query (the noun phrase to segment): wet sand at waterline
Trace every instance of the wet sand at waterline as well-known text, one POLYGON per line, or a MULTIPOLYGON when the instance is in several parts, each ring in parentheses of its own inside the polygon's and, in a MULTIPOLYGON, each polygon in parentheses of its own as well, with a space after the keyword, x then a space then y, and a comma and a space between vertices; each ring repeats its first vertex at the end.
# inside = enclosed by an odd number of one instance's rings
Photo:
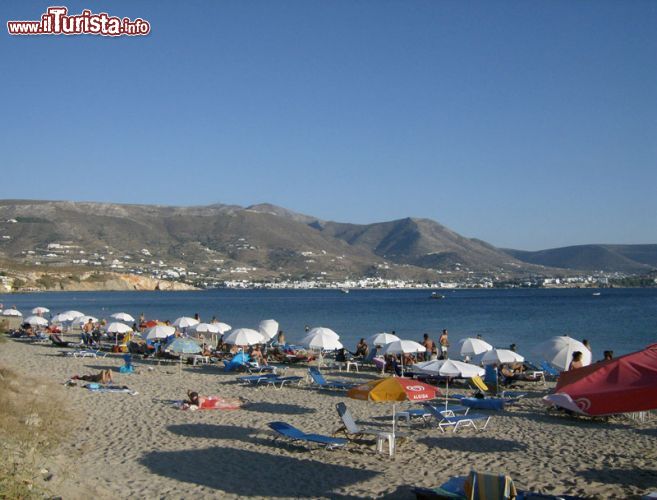
MULTIPOLYGON (((92 393, 79 385, 58 391, 68 409, 77 416, 61 445, 40 465, 53 475, 45 485, 51 494, 69 498, 137 498, 296 497, 371 497, 412 498, 411 486, 437 486, 454 475, 464 475, 471 469, 508 473, 520 488, 543 492, 588 496, 594 498, 626 498, 657 490, 657 420, 640 425, 617 417, 607 422, 576 419, 548 414, 539 399, 546 391, 541 384, 525 383, 526 397, 503 412, 494 412, 486 431, 463 430, 442 434, 438 428, 401 424, 401 430, 409 435, 394 458, 376 452, 373 443, 334 450, 312 449, 275 439, 266 424, 277 420, 291 423, 306 432, 331 434, 341 425, 334 404, 344 400, 360 424, 386 431, 391 429, 392 405, 346 399, 344 392, 316 390, 306 383, 281 389, 244 387, 236 382, 237 374, 226 374, 217 366, 182 367, 135 363, 137 373, 129 375, 117 373, 124 360, 115 354, 102 358, 73 358, 62 356, 58 348, 10 341, 0 344, 0 366, 62 384, 72 376, 112 369, 115 383, 128 386, 139 394, 92 393), (172 406, 172 400, 182 400, 189 388, 203 394, 245 398, 249 402, 236 411, 182 411, 172 406)), ((365 381, 378 376, 372 371, 359 373, 327 372, 327 377, 365 381)), ((305 375, 305 367, 291 367, 286 374, 305 375)))

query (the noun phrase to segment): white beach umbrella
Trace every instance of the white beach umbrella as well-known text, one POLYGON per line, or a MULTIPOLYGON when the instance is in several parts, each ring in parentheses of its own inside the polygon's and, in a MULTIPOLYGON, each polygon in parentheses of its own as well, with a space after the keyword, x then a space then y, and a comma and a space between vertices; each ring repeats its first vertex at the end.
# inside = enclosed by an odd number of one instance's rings
POLYGON ((524 362, 524 357, 513 351, 505 349, 493 349, 483 354, 481 359, 481 363, 485 365, 497 364, 520 363, 524 362))
POLYGON ((62 313, 61 314, 69 318, 67 321, 72 321, 76 318, 84 315, 85 314, 81 312, 76 310, 69 310, 62 313))
POLYGON ((180 328, 188 328, 195 325, 199 323, 199 321, 194 318, 190 317, 183 317, 185 316, 177 318, 173 323, 173 326, 180 328))
POLYGON ((113 322, 109 324, 108 324, 105 330, 109 333, 127 333, 132 332, 132 328, 125 324, 120 322, 113 322))
POLYGON ((2 315, 5 316, 19 317, 23 315, 22 314, 19 310, 11 308, 9 309, 7 309, 3 310, 2 315))
POLYGON ((99 321, 98 318, 91 316, 85 315, 77 317, 73 320, 72 325, 77 326, 82 326, 87 323, 88 323, 90 319, 92 323, 96 323, 99 321))
POLYGON ((119 321, 126 322, 135 322, 135 320, 130 314, 123 312, 118 312, 120 313, 115 313, 110 316, 110 317, 119 321))
POLYGON ((265 339, 261 333, 255 330, 246 328, 240 328, 235 330, 224 338, 224 342, 227 344, 242 346, 247 346, 265 343, 265 339))
POLYGON ((567 371, 572 360, 572 354, 577 351, 581 351, 583 365, 586 366, 591 363, 591 353, 585 345, 578 340, 565 336, 555 336, 537 345, 533 350, 540 358, 561 371, 567 371))
POLYGON ((312 350, 329 351, 343 348, 343 344, 336 338, 332 335, 325 333, 317 332, 312 335, 308 335, 302 339, 301 344, 312 350))
POLYGON ((414 354, 426 351, 426 348, 417 342, 410 340, 397 340, 388 344, 384 347, 382 352, 384 355, 389 354, 394 355, 401 354, 401 375, 404 376, 403 354, 414 354))
MULTIPOLYGON (((450 377, 471 378, 477 376, 482 376, 486 373, 484 369, 475 365, 448 359, 434 360, 417 363, 413 366, 420 371, 432 375, 436 375, 444 377, 450 377)), ((446 383, 446 391, 445 406, 446 412, 448 407, 448 393, 449 387, 447 378, 446 383)))
POLYGON ((272 319, 268 319, 260 322, 258 327, 258 331, 267 339, 270 340, 275 337, 278 332, 279 328, 279 324, 276 320, 272 319))
POLYGON ((221 330, 218 324, 204 323, 199 323, 192 326, 188 329, 197 334, 201 333, 222 334, 221 330))
POLYGON ((142 333, 144 334, 146 339, 150 340, 167 338, 175 334, 175 328, 171 326, 165 325, 157 325, 147 329, 142 333))
POLYGON ((460 345, 460 355, 463 357, 468 356, 472 357, 483 353, 489 351, 493 349, 492 345, 480 339, 474 338, 465 338, 458 341, 460 345))
POLYGON ((312 335, 320 334, 329 336, 333 336, 334 338, 339 339, 339 335, 336 332, 329 328, 323 327, 315 327, 310 330, 306 335, 306 337, 308 337, 312 335))
POLYGON ((219 328, 219 332, 220 334, 224 334, 232 329, 232 326, 228 324, 222 322, 218 322, 216 323, 212 323, 213 325, 218 327, 219 328))
POLYGON ((32 314, 39 315, 44 314, 50 312, 50 311, 48 308, 39 306, 32 309, 31 312, 32 314))
POLYGON ((367 342, 371 345, 376 346, 384 346, 392 342, 400 340, 398 336, 390 333, 382 332, 383 333, 378 333, 371 336, 367 338, 367 342))
POLYGON ((48 324, 48 320, 40 316, 33 315, 28 317, 24 319, 24 323, 27 323, 33 326, 47 326, 48 324))

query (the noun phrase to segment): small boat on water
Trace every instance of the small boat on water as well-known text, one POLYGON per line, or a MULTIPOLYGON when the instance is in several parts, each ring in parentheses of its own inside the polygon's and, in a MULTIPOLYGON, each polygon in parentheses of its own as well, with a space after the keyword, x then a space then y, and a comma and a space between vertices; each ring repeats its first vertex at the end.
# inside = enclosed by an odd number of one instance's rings
POLYGON ((445 296, 436 292, 432 292, 429 298, 432 299, 444 299, 445 297, 445 296))
POLYGON ((342 293, 347 294, 351 291, 347 288, 342 288, 341 291, 342 293))
POLYGON ((601 292, 596 292, 592 293, 592 296, 600 296, 601 294, 601 292))

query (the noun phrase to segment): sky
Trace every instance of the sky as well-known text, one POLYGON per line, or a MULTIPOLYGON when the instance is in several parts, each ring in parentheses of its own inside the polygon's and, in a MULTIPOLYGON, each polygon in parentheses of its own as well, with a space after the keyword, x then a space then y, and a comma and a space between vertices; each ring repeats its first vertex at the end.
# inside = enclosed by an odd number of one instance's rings
POLYGON ((182 205, 271 203, 328 220, 365 223, 411 217, 431 218, 465 236, 479 238, 497 246, 531 250, 587 243, 657 243, 657 2, 637 0, 631 2, 580 0, 509 1, 317 0, 283 1, 58 1, 76 15, 84 9, 150 21, 151 34, 136 37, 66 36, 9 36, 6 20, 38 20, 51 2, 2 0, 0 10, 4 33, 0 37, 0 68, 3 111, 0 115, 0 197, 182 205))

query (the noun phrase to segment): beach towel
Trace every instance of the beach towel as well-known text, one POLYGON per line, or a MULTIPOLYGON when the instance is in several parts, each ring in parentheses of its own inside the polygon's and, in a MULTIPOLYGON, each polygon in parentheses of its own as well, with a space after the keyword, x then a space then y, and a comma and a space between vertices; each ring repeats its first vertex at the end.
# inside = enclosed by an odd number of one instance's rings
POLYGON ((491 500, 489 499, 511 500, 517 498, 517 492, 512 479, 508 476, 503 474, 493 474, 489 473, 472 471, 466 480, 465 487, 466 497, 475 500, 491 500))
POLYGON ((136 395, 139 393, 131 390, 126 386, 112 386, 110 385, 106 386, 96 383, 91 383, 83 385, 83 387, 93 392, 105 393, 109 392, 116 393, 127 393, 131 395, 136 395))

